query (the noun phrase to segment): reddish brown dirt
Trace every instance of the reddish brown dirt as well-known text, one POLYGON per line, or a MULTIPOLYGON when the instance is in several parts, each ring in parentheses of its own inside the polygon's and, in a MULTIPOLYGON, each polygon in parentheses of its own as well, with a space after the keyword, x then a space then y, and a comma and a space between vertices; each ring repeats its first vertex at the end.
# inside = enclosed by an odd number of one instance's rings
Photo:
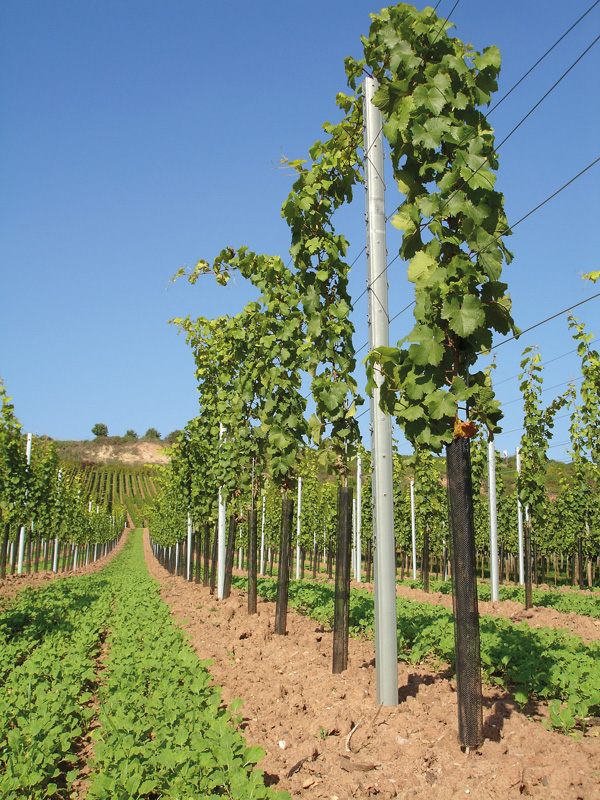
MULTIPOLYGON (((287 636, 273 636, 274 605, 258 599, 258 614, 248 617, 246 595, 233 589, 230 599, 218 601, 203 587, 169 575, 153 557, 146 537, 146 557, 150 573, 159 581, 162 597, 171 608, 173 616, 184 627, 199 658, 213 658, 212 673, 228 704, 235 696, 244 699, 242 726, 248 743, 262 746, 267 754, 260 765, 269 784, 306 800, 342 800, 376 798, 432 798, 446 800, 469 797, 510 799, 525 796, 563 800, 600 798, 600 727, 592 728, 579 740, 546 730, 542 723, 544 707, 531 708, 529 717, 519 713, 510 695, 489 687, 484 688, 485 742, 479 750, 466 754, 458 747, 455 681, 434 667, 398 665, 399 707, 393 708, 376 707, 373 644, 369 641, 350 640, 348 669, 341 675, 331 675, 332 633, 304 617, 289 613, 287 636)), ((560 618, 566 616, 548 609, 540 609, 560 618)), ((536 611, 530 621, 537 622, 536 611)))

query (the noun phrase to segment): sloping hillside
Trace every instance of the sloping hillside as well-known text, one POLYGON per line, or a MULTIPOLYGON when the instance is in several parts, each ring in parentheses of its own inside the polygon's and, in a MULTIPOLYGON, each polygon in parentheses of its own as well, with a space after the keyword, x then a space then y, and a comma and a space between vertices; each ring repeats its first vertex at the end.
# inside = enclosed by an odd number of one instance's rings
POLYGON ((120 437, 100 437, 89 441, 55 441, 60 460, 69 462, 76 461, 88 464, 161 465, 167 464, 170 460, 168 444, 159 440, 155 441, 140 440, 134 441, 124 439, 120 437))

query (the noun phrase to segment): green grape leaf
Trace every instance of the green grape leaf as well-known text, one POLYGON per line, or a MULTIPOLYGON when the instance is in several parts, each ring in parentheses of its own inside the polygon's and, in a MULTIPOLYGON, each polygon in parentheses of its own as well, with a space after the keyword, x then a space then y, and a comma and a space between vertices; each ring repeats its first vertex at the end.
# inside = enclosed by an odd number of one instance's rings
POLYGON ((442 317, 448 320, 451 329, 460 337, 465 338, 469 336, 485 323, 485 313, 483 309, 481 301, 475 295, 467 295, 461 304, 460 299, 452 297, 443 304, 442 311, 442 317))

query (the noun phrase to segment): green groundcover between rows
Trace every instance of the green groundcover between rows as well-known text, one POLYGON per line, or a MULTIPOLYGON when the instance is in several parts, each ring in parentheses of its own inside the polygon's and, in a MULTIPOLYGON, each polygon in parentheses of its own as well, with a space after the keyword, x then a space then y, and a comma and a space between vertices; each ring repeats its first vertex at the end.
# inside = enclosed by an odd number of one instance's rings
POLYGON ((59 579, 43 589, 22 591, 0 615, 0 796, 5 800, 66 800, 77 783, 91 723, 97 718, 99 725, 91 730, 93 749, 87 793, 88 800, 144 798, 262 800, 286 800, 290 795, 265 786, 262 772, 255 767, 265 753, 260 747, 248 747, 235 725, 241 701, 234 701, 229 710, 222 705, 220 688, 211 686, 210 661, 199 662, 180 629, 172 624, 168 608, 160 599, 158 583, 149 575, 144 561, 142 533, 134 530, 122 553, 100 572, 90 576, 59 579))

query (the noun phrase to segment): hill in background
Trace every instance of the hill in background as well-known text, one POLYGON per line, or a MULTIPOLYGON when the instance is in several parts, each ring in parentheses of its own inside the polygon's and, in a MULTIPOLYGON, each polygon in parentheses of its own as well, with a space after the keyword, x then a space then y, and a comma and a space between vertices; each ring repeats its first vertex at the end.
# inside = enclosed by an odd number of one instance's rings
MULTIPOLYGON (((170 460, 170 444, 162 440, 132 440, 122 437, 101 437, 92 440, 76 441, 54 441, 61 462, 77 462, 87 465, 122 465, 127 466, 160 465, 168 464, 170 460)), ((572 472, 572 465, 550 460, 547 467, 546 484, 549 494, 554 497, 560 488, 560 480, 565 479, 571 484, 572 472)), ((516 472, 515 456, 511 456, 500 467, 497 480, 503 482, 508 491, 513 491, 516 472)), ((437 459, 441 479, 445 481, 445 458, 437 459)), ((331 477, 324 475, 322 479, 327 480, 331 477)))
POLYGON ((61 462, 79 462, 87 464, 119 464, 136 466, 148 464, 155 465, 163 465, 170 462, 169 443, 159 440, 154 441, 144 440, 128 440, 121 437, 99 437, 88 441, 54 441, 61 462))

